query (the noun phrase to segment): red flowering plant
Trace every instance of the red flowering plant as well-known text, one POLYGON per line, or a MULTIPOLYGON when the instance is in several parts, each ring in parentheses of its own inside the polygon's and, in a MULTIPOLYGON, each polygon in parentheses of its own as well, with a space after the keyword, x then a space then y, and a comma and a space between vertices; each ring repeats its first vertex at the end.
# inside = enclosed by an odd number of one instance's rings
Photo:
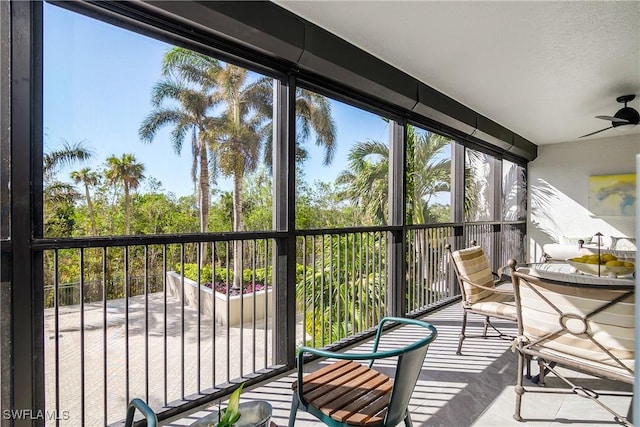
MULTIPOLYGON (((222 282, 218 282, 214 284, 213 289, 217 292, 231 296, 235 296, 240 295, 240 289, 234 288, 226 283, 222 282)), ((261 291, 265 289, 265 285, 262 283, 243 283, 242 290, 243 294, 250 294, 254 292, 254 285, 256 292, 261 291)), ((203 285, 212 288, 212 283, 208 282, 203 285)))

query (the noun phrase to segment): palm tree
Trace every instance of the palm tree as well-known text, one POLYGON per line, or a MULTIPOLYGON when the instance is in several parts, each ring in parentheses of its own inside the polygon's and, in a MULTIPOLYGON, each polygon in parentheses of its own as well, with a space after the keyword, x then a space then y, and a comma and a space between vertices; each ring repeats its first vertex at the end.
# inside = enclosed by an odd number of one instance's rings
MULTIPOLYGON (((166 53, 163 60, 162 73, 164 79, 154 86, 152 94, 152 104, 154 109, 144 120, 139 129, 139 135, 143 142, 151 143, 160 129, 169 125, 173 126, 170 141, 175 152, 180 155, 185 139, 190 135, 193 160, 190 178, 196 183, 200 216, 200 232, 208 231, 209 200, 210 192, 210 166, 216 167, 215 159, 209 159, 209 149, 211 132, 207 132, 212 126, 212 111, 217 102, 212 95, 217 83, 214 77, 221 68, 218 60, 182 48, 174 47, 166 53)), ((215 177, 215 168, 212 175, 215 177)))
POLYGON ((315 144, 324 149, 323 165, 327 166, 331 164, 335 155, 336 145, 335 141, 336 131, 336 127, 331 114, 331 109, 329 101, 326 97, 304 89, 297 89, 296 96, 296 127, 297 131, 296 140, 296 155, 298 160, 303 160, 307 158, 307 151, 300 143, 307 141, 311 134, 315 134, 315 144))
MULTIPOLYGON (((304 145, 313 134, 315 137, 315 144, 324 149, 323 165, 327 166, 331 164, 335 155, 336 145, 336 127, 331 112, 331 105, 327 97, 305 89, 297 88, 296 93, 296 150, 295 155, 297 164, 301 164, 308 159, 308 152, 304 145)), ((270 166, 272 162, 272 137, 271 122, 268 127, 266 143, 264 153, 264 163, 270 166)), ((270 102, 267 114, 271 114, 272 106, 272 101, 268 101, 270 102)))
POLYGON ((130 234, 130 203, 131 205, 130 194, 131 190, 137 189, 141 181, 144 177, 143 173, 145 168, 143 164, 137 162, 134 154, 124 154, 119 158, 113 155, 106 159, 108 168, 105 175, 109 183, 115 185, 122 183, 124 192, 125 216, 125 234, 130 234))
POLYGON ((408 139, 412 142, 407 144, 412 149, 408 153, 411 158, 411 167, 409 171, 411 186, 408 185, 408 195, 413 223, 418 224, 425 224, 440 221, 434 211, 432 200, 438 193, 450 191, 451 163, 450 158, 437 157, 450 142, 447 137, 429 132, 418 134, 413 126, 408 126, 408 139))
POLYGON ((85 145, 85 140, 82 141, 71 143, 65 140, 61 148, 45 153, 43 157, 43 173, 45 182, 53 177, 60 167, 68 166, 76 162, 82 162, 88 160, 92 157, 93 153, 91 149, 85 145))
POLYGON ((369 140, 364 142, 356 142, 349 152, 348 157, 348 170, 343 171, 336 177, 336 183, 347 186, 344 197, 350 200, 357 206, 361 207, 370 221, 379 224, 384 224, 387 220, 388 189, 389 151, 388 145, 379 141, 369 140))
MULTIPOLYGON (((388 185, 389 157, 389 146, 384 142, 370 140, 355 143, 348 155, 348 169, 340 173, 336 179, 336 183, 346 186, 344 197, 361 207, 370 220, 379 224, 386 224, 389 189, 388 185)), ((446 137, 428 132, 420 134, 410 125, 407 134, 407 144, 409 161, 407 197, 410 211, 415 223, 425 223, 433 219, 431 200, 438 193, 450 190, 450 159, 438 158, 438 155, 449 142, 446 137)))
POLYGON ((485 168, 490 167, 488 163, 488 156, 481 152, 466 147, 465 152, 465 188, 464 205, 465 219, 468 221, 473 221, 490 219, 490 214, 491 202, 487 198, 488 187, 486 181, 487 172, 485 168))
MULTIPOLYGON (((267 128, 269 106, 272 96, 269 79, 261 78, 253 82, 249 80, 248 70, 228 63, 216 74, 217 88, 214 96, 221 104, 223 110, 210 131, 212 143, 211 147, 217 158, 220 171, 224 176, 233 177, 233 231, 243 231, 242 208, 243 179, 245 175, 256 170, 267 128)), ((242 279, 242 260, 241 245, 234 241, 234 287, 240 287, 242 279)))
MULTIPOLYGON (((208 164, 212 169, 212 176, 216 176, 217 170, 233 179, 234 197, 233 231, 243 231, 242 214, 242 183, 245 175, 255 170, 262 152, 270 165, 272 136, 273 92, 272 80, 268 78, 253 78, 246 69, 230 64, 223 64, 213 58, 182 48, 176 47, 168 51, 163 62, 163 80, 154 87, 153 105, 155 109, 144 121, 138 132, 143 141, 150 142, 159 128, 167 124, 174 124, 171 140, 175 151, 179 154, 185 136, 191 130, 194 159, 193 178, 199 162, 200 177, 198 185, 201 215, 201 231, 207 231, 207 224, 209 204, 209 185, 208 164), (177 101, 179 106, 162 107, 165 101, 177 101), (213 117, 219 106, 221 113, 213 117)), ((298 115, 299 141, 304 141, 313 129, 316 135, 316 144, 325 147, 325 165, 331 162, 335 148, 335 126, 331 118, 329 104, 326 98, 308 91, 298 90, 298 115)), ((241 279, 241 257, 238 249, 234 247, 234 287, 241 279)), ((306 151, 299 149, 300 159, 306 158, 306 151)))
POLYGON ((71 165, 77 162, 83 162, 91 158, 93 154, 92 150, 86 146, 84 141, 72 143, 65 140, 60 148, 44 153, 43 158, 43 180, 44 228, 45 236, 70 236, 72 232, 74 223, 73 217, 74 203, 79 196, 73 185, 59 181, 56 175, 60 168, 71 165))
MULTIPOLYGON (((220 171, 223 175, 233 177, 233 231, 243 231, 243 202, 242 197, 244 176, 255 171, 263 148, 268 160, 271 156, 273 96, 272 80, 267 78, 253 79, 246 69, 231 64, 227 64, 216 73, 217 88, 215 98, 224 108, 222 113, 215 123, 211 137, 213 151, 217 157, 220 171)), ((306 152, 300 143, 307 140, 313 130, 316 136, 316 144, 325 148, 324 164, 331 164, 335 149, 335 125, 331 117, 330 106, 326 98, 308 91, 298 90, 296 110, 297 114, 298 135, 297 160, 306 159, 306 152)), ((242 268, 240 244, 234 244, 234 287, 240 286, 242 268)))
POLYGON ((94 211, 90 191, 90 186, 94 186, 98 184, 100 180, 98 173, 86 167, 78 171, 71 172, 71 177, 74 181, 75 184, 83 183, 85 191, 85 197, 87 202, 87 206, 91 224, 92 235, 97 235, 97 230, 94 211))

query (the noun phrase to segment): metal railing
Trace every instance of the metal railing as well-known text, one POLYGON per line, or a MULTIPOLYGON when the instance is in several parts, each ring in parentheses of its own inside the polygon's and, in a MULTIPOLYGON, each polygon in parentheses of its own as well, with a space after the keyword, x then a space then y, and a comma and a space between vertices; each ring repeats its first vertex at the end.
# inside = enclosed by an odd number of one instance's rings
POLYGON ((76 239, 61 243, 61 248, 43 249, 45 272, 45 362, 46 408, 70 415, 47 423, 58 425, 106 425, 120 420, 127 402, 134 397, 142 397, 154 408, 166 408, 197 399, 230 386, 235 379, 257 376, 269 369, 272 363, 272 295, 271 270, 273 237, 233 239, 225 237, 216 241, 149 244, 119 244, 116 239, 108 245, 76 239))
POLYGON ((491 258, 498 253, 497 264, 523 253, 524 224, 483 223, 396 227, 295 231, 295 276, 276 282, 274 265, 276 244, 289 238, 284 232, 202 235, 46 240, 35 242, 44 259, 45 315, 46 407, 59 413, 67 410, 71 417, 50 422, 56 425, 108 425, 121 419, 127 403, 132 397, 143 397, 155 410, 168 413, 207 402, 224 394, 237 381, 264 379, 281 369, 274 365, 273 341, 279 331, 273 330, 277 283, 296 283, 296 303, 295 327, 295 344, 319 347, 341 346, 367 335, 390 310, 386 303, 390 290, 389 251, 391 233, 402 232, 405 237, 404 263, 406 268, 404 292, 406 316, 417 316, 458 297, 445 247, 448 242, 459 248, 474 240, 483 246, 491 258))
POLYGON ((300 334, 297 338, 297 343, 315 347, 323 347, 354 336, 375 327, 386 312, 385 304, 387 288, 386 248, 387 244, 387 233, 383 231, 369 231, 337 232, 306 232, 297 238, 298 265, 297 292, 298 317, 301 322, 300 334))
POLYGON ((407 314, 417 313, 451 299, 458 295, 457 289, 453 284, 447 253, 445 247, 452 242, 455 234, 453 226, 435 226, 431 227, 410 228, 407 232, 407 314))

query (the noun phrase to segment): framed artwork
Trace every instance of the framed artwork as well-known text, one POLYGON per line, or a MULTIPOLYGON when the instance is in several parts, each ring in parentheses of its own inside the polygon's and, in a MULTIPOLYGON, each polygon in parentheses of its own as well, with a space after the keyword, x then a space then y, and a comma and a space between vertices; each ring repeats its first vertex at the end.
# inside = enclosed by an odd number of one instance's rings
POLYGON ((597 175, 589 177, 589 209, 592 214, 599 216, 636 216, 636 174, 619 174, 617 175, 597 175))

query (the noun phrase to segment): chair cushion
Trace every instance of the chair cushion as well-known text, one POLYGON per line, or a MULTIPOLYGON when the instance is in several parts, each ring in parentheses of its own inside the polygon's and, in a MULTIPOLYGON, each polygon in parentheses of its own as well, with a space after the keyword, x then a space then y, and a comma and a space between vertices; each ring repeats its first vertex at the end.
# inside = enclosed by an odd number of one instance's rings
POLYGON ((455 251, 452 254, 462 280, 466 296, 466 302, 472 304, 480 301, 493 294, 492 292, 472 285, 472 283, 488 287, 494 287, 493 276, 488 264, 487 259, 482 248, 478 246, 455 251))
POLYGON ((504 317, 516 320, 517 316, 516 312, 515 299, 513 294, 504 294, 494 293, 475 303, 467 305, 468 307, 475 311, 480 311, 485 314, 490 315, 495 315, 500 317, 504 317))

